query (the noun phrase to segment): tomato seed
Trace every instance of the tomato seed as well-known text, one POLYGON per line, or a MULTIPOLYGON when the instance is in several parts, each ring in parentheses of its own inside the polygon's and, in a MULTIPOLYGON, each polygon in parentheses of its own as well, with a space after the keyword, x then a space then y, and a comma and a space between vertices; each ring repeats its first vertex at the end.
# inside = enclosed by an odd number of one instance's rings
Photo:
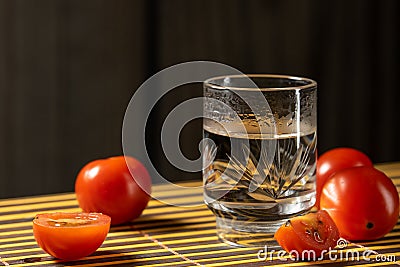
POLYGON ((61 219, 48 219, 47 223, 51 226, 59 227, 62 226, 71 226, 71 227, 75 226, 86 225, 91 223, 92 222, 82 219, 72 219, 65 218, 61 219))
POLYGON ((315 240, 319 243, 322 243, 323 241, 320 236, 318 232, 314 232, 314 236, 315 240))

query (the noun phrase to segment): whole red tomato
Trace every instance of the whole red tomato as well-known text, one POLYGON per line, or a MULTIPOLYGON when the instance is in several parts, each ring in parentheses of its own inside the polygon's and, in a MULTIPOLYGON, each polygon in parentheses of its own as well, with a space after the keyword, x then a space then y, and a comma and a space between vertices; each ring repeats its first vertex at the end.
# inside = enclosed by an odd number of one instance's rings
POLYGON ((319 204, 322 188, 326 181, 335 173, 340 170, 360 166, 373 166, 372 162, 368 156, 362 152, 356 149, 348 147, 338 147, 327 151, 320 156, 317 160, 316 181, 316 202, 315 206, 319 209, 319 204))
POLYGON ((339 237, 339 232, 334 222, 327 212, 323 210, 320 210, 315 212, 311 212, 305 215, 293 218, 288 221, 278 229, 274 236, 278 243, 286 252, 291 253, 297 252, 297 255, 305 255, 302 251, 307 251, 311 253, 307 256, 314 258, 301 259, 304 260, 315 260, 323 254, 335 248, 339 237))
POLYGON ((78 174, 75 184, 75 191, 78 202, 83 211, 88 212, 98 212, 106 214, 110 216, 112 225, 121 224, 130 221, 139 217, 147 205, 150 198, 151 186, 151 179, 147 170, 143 164, 133 157, 122 156, 110 157, 112 158, 94 160, 83 167, 78 174))
POLYGON ((391 179, 382 172, 373 167, 363 166, 341 170, 335 173, 325 184, 322 191, 320 202, 320 208, 327 211, 335 222, 342 237, 351 240, 374 240, 382 237, 392 230, 398 221, 399 213, 399 195, 396 188, 391 179))
POLYGON ((86 213, 76 212, 72 213, 58 212, 46 213, 37 214, 33 221, 33 231, 35 239, 40 247, 46 252, 56 258, 66 260, 75 260, 89 255, 96 251, 103 243, 109 231, 111 218, 105 214, 95 213, 86 213))

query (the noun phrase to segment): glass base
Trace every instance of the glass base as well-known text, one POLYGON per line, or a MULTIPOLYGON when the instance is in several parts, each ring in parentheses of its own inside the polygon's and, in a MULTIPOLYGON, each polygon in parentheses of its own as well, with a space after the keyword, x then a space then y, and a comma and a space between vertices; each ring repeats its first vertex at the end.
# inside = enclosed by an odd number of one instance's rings
POLYGON ((274 235, 278 228, 288 220, 286 219, 275 221, 258 222, 246 221, 240 221, 233 219, 229 219, 221 217, 216 217, 216 229, 218 238, 223 242, 227 244, 232 246, 245 247, 264 248, 266 246, 272 249, 280 249, 280 247, 276 240, 274 239, 274 235))

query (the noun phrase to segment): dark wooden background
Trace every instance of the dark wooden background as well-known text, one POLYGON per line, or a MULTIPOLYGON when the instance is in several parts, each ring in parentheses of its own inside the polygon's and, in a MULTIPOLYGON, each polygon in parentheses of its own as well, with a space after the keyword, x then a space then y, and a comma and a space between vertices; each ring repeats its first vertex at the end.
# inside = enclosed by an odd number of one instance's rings
MULTIPOLYGON (((394 129, 399 122, 399 25, 400 6, 398 0, 372 1, 322 1, 316 0, 286 1, 255 0, 251 1, 117 0, 0 0, 0 197, 7 197, 72 191, 77 171, 87 162, 96 158, 121 154, 121 125, 126 107, 136 89, 154 73, 174 64, 196 60, 207 60, 225 63, 246 73, 276 73, 306 76, 317 80, 319 87, 318 148, 320 153, 337 146, 351 146, 362 150, 370 156, 375 163, 400 160, 399 138, 394 129)), ((200 178, 200 174, 188 174, 175 170, 166 164, 159 149, 153 146, 150 151, 156 166, 171 179, 200 178)), ((200 123, 186 127, 184 151, 197 151, 197 142, 192 141, 201 138, 200 123)), ((158 130, 163 107, 180 100, 171 96, 161 102, 151 121, 158 130)), ((201 86, 192 88, 189 94, 195 96, 201 94, 201 86)), ((156 131, 151 137, 156 142, 159 137, 156 131)))

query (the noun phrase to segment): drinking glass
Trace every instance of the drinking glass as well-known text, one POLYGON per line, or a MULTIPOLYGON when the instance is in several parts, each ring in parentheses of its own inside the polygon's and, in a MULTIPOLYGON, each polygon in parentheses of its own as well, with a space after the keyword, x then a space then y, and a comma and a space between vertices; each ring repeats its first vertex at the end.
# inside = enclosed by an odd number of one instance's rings
POLYGON ((202 144, 204 199, 206 204, 216 217, 216 232, 220 240, 231 245, 260 247, 277 245, 273 237, 274 232, 291 217, 307 213, 315 204, 315 187, 317 128, 317 84, 313 79, 284 75, 262 74, 246 75, 242 74, 210 78, 203 83, 204 92, 203 121, 203 140, 202 144))

